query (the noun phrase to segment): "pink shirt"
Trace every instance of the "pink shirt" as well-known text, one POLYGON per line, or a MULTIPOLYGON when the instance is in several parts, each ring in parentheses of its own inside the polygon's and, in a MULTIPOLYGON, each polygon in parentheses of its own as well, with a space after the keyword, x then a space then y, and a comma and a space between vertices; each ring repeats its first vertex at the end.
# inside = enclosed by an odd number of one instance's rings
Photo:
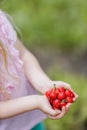
MULTIPOLYGON (((16 33, 6 17, 7 16, 3 13, 5 12, 0 11, 0 40, 1 46, 3 43, 3 46, 5 49, 7 56, 8 68, 8 72, 7 71, 5 68, 7 66, 4 66, 4 61, 1 55, 0 56, 0 88, 3 83, 5 90, 7 90, 7 91, 11 98, 15 98, 24 96, 28 95, 37 94, 36 90, 33 87, 27 79, 24 74, 23 69, 23 62, 20 60, 19 55, 19 51, 15 49, 14 44, 16 43, 16 39, 17 39, 16 33), (12 78, 12 76, 14 77, 16 78, 12 78), (9 72, 9 75, 8 73, 9 72)), ((38 123, 47 117, 39 110, 32 110, 32 111, 24 113, 14 117, 6 119, 0 120, 0 130, 29 130, 33 127, 38 123)), ((0 93, 0 100, 4 100, 4 97, 2 93, 0 93)))

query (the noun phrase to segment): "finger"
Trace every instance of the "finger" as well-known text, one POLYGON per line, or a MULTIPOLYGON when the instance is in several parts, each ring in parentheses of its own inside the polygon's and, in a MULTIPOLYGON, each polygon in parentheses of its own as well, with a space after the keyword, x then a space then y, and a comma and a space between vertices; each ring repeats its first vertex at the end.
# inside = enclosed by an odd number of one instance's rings
POLYGON ((57 110, 56 108, 55 112, 56 110, 56 115, 55 116, 60 114, 61 112, 61 110, 57 110))
MULTIPOLYGON (((60 113, 62 111, 58 110, 54 110, 50 104, 48 100, 45 101, 47 101, 47 103, 44 107, 45 111, 46 114, 50 114, 50 115, 54 116, 60 113)), ((46 99, 47 99, 47 97, 45 97, 46 99)))
POLYGON ((70 84, 67 83, 62 81, 57 81, 55 82, 56 86, 61 87, 65 87, 70 88, 70 84))
POLYGON ((46 112, 46 114, 50 115, 51 116, 55 116, 59 114, 60 114, 61 111, 59 110, 48 109, 46 112))
POLYGON ((55 116, 60 114, 62 112, 59 110, 53 110, 53 113, 50 113, 51 116, 55 116))
POLYGON ((63 107, 61 113, 57 115, 54 116, 48 115, 49 118, 54 119, 59 119, 63 117, 66 113, 65 107, 63 107))
POLYGON ((67 103, 67 104, 65 108, 66 112, 68 111, 71 105, 71 103, 67 103))
POLYGON ((76 96, 73 98, 74 103, 78 97, 78 95, 74 95, 76 96))
POLYGON ((55 116, 47 115, 47 117, 54 120, 57 119, 55 116))
POLYGON ((63 107, 61 112, 58 116, 58 119, 62 118, 66 113, 66 109, 67 108, 63 107))
POLYGON ((47 114, 47 117, 54 120, 57 119, 58 119, 58 115, 60 114, 58 114, 54 116, 47 114))
POLYGON ((62 112, 59 110, 55 110, 56 114, 50 114, 46 113, 47 116, 52 119, 56 119, 56 115, 57 116, 62 112))

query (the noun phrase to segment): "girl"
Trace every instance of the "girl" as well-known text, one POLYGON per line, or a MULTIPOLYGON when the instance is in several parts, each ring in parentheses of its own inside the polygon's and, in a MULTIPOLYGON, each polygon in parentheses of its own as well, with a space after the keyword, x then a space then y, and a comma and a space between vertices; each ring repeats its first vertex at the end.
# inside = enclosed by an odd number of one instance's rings
MULTIPOLYGON (((52 84, 56 84, 57 88, 62 86, 67 87, 71 89, 69 84, 65 83, 61 81, 52 81, 44 72, 41 68, 38 62, 34 56, 31 52, 29 52, 17 38, 16 32, 15 31, 10 23, 6 17, 6 14, 2 11, 0 11, 0 130, 30 130, 30 129, 34 130, 37 124, 47 117, 48 117, 52 119, 59 119, 64 116, 70 107, 70 103, 65 107, 63 107, 62 111, 52 109, 44 93, 48 90, 54 85, 52 84), (37 91, 41 93, 43 95, 38 94, 37 91)), ((37 127, 38 130, 45 129, 39 125, 37 127)), ((77 97, 75 93, 75 101, 77 97)))

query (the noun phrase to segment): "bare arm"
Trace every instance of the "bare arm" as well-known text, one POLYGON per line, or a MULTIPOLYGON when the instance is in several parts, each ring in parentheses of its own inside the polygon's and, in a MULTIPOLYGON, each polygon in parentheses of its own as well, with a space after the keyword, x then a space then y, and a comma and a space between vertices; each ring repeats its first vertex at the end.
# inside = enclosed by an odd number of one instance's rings
POLYGON ((8 118, 21 114, 25 112, 28 112, 35 109, 39 109, 43 112, 49 117, 53 119, 54 119, 58 118, 56 119, 63 117, 66 112, 65 109, 63 113, 61 112, 60 114, 60 111, 56 111, 52 109, 46 97, 41 95, 30 95, 32 96, 27 96, 14 99, 6 101, 1 101, 0 104, 0 119, 4 119, 8 118), (57 116, 59 117, 56 117, 57 116))
POLYGON ((0 104, 0 119, 8 118, 22 113, 35 109, 39 108, 38 107, 38 101, 36 99, 39 97, 36 95, 34 96, 28 96, 14 99, 6 101, 1 101, 0 104))
POLYGON ((24 47, 22 43, 18 40, 17 43, 17 48, 18 48, 20 52, 20 56, 23 62, 24 62, 24 67, 23 65, 25 73, 28 79, 32 84, 39 92, 44 93, 47 89, 48 91, 49 86, 51 86, 51 80, 50 79, 45 73, 42 69, 40 65, 34 55, 28 50, 24 47))

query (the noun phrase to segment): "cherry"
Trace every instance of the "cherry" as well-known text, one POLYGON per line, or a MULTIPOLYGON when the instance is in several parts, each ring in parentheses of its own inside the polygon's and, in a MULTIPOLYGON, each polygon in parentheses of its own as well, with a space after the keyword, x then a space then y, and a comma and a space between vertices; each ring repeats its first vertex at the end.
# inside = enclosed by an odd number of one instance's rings
POLYGON ((73 98, 71 97, 66 97, 66 99, 68 103, 72 103, 73 102, 73 98))
POLYGON ((62 90, 58 95, 58 99, 62 100, 63 99, 65 98, 65 94, 62 90))
POLYGON ((48 97, 50 96, 50 92, 52 91, 48 90, 50 91, 46 91, 45 95, 48 97))
POLYGON ((50 93, 50 97, 52 100, 56 99, 57 96, 55 92, 51 92, 53 93, 50 93))
POLYGON ((53 109, 60 109, 61 110, 63 106, 66 106, 68 102, 69 103, 73 103, 74 102, 73 98, 75 97, 74 93, 69 89, 62 87, 56 88, 54 84, 54 88, 50 89, 51 90, 46 91, 45 95, 46 95, 53 109))
POLYGON ((73 92, 71 92, 71 97, 74 98, 75 96, 73 92))
POLYGON ((53 100, 52 99, 48 99, 52 107, 53 103, 53 100))
POLYGON ((65 95, 69 97, 71 96, 71 91, 68 89, 65 90, 65 95))
POLYGON ((53 102, 53 108, 55 108, 59 109, 60 107, 60 100, 59 99, 55 99, 53 102))
POLYGON ((64 92, 65 91, 64 87, 60 87, 58 88, 59 92, 64 92))

